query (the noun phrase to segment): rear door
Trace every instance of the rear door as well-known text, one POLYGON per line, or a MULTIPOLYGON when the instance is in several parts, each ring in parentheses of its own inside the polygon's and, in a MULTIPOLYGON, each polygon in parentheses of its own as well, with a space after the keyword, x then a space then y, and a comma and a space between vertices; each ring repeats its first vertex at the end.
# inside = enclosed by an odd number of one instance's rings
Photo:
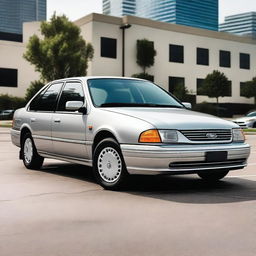
POLYGON ((85 142, 86 134, 85 136, 86 131, 87 115, 82 114, 77 111, 67 111, 65 107, 67 101, 81 101, 85 102, 84 92, 82 83, 79 81, 68 81, 64 86, 59 101, 56 112, 53 113, 52 122, 52 136, 54 151, 55 154, 66 157, 66 158, 77 159, 77 158, 82 159, 86 161, 88 159, 88 155, 85 142))
POLYGON ((30 112, 28 121, 32 130, 33 137, 37 150, 42 152, 53 153, 53 148, 51 139, 52 133, 52 114, 56 109, 58 96, 62 87, 63 83, 53 83, 34 98, 30 104, 29 108, 29 112, 30 112))

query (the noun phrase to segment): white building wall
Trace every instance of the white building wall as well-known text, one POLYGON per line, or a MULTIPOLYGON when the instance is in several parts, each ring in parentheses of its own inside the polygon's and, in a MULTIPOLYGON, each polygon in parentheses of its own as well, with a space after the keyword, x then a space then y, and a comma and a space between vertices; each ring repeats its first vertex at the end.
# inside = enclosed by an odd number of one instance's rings
MULTIPOLYGON (((157 22, 134 17, 128 17, 120 18, 96 14, 91 14, 75 22, 81 29, 82 36, 85 38, 86 42, 91 42, 94 48, 94 58, 89 64, 87 75, 105 75, 122 76, 122 31, 119 26, 128 22, 133 26, 125 31, 125 75, 130 76, 143 70, 136 64, 136 40, 145 38, 154 42, 157 53, 155 60, 155 65, 147 70, 148 73, 154 75, 156 83, 168 90, 170 76, 185 78, 185 84, 189 90, 196 92, 196 82, 197 78, 204 78, 215 69, 225 73, 228 78, 232 81, 232 97, 225 97, 220 99, 220 102, 249 103, 253 103, 253 99, 247 99, 240 96, 240 82, 251 80, 256 74, 256 45, 255 41, 246 42, 248 40, 241 38, 227 35, 223 33, 213 32, 182 26, 157 22), (101 37, 117 38, 117 59, 101 57, 101 37), (169 62, 169 44, 184 45, 184 63, 177 63, 169 62), (196 47, 209 48, 209 66, 196 65, 196 47), (231 68, 225 68, 219 67, 219 50, 226 50, 231 52, 231 68), (239 53, 249 53, 251 61, 250 70, 239 69, 239 53)), ((7 93, 17 96, 24 96, 27 88, 31 82, 40 78, 39 74, 34 71, 34 67, 22 57, 26 49, 25 48, 30 36, 34 34, 40 35, 40 22, 24 23, 24 43, 0 41, 0 67, 5 68, 18 68, 18 88, 0 87, 0 94, 7 93)), ((204 101, 215 102, 215 99, 210 99, 204 96, 197 96, 197 101, 200 102, 204 101)))

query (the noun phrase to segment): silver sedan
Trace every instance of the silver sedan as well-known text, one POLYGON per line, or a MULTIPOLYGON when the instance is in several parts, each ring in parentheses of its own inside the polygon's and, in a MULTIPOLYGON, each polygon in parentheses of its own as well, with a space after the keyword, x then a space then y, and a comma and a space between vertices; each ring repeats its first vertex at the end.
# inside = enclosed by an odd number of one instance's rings
POLYGON ((196 173, 206 181, 216 181, 226 176, 228 171, 245 168, 250 151, 250 146, 246 144, 242 130, 236 124, 208 115, 191 111, 188 104, 184 104, 158 86, 148 81, 138 79, 111 77, 79 77, 54 81, 48 84, 23 108, 16 111, 14 115, 13 127, 11 131, 12 142, 20 148, 20 157, 28 169, 37 169, 42 166, 44 158, 53 158, 75 163, 92 166, 97 180, 105 189, 118 189, 125 184, 130 174, 175 174, 196 173))

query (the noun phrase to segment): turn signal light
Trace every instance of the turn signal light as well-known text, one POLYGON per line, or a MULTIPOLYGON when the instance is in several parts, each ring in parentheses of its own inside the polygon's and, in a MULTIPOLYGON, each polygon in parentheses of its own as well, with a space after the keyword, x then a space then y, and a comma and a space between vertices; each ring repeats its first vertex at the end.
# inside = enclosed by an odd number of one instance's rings
POLYGON ((141 134, 139 138, 139 142, 144 143, 161 143, 161 140, 158 130, 148 130, 142 133, 141 134))

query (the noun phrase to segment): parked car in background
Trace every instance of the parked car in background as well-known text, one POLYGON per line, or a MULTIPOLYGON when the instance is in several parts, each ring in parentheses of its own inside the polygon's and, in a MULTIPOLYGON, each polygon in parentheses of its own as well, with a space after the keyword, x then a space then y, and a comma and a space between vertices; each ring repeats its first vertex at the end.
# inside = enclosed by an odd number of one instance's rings
POLYGON ((242 130, 234 123, 206 114, 194 112, 185 107, 191 105, 181 103, 166 91, 149 81, 138 79, 110 77, 79 77, 54 81, 48 84, 38 92, 25 108, 20 109, 15 112, 11 132, 12 142, 20 148, 20 157, 28 169, 37 169, 42 166, 44 158, 52 158, 92 166, 97 180, 105 189, 117 189, 126 183, 129 174, 146 174, 150 175, 163 174, 183 174, 196 173, 203 179, 207 181, 218 181, 227 175, 228 171, 245 168, 250 151, 250 146, 246 144, 242 130))
POLYGON ((13 116, 15 110, 4 110, 0 111, 0 120, 12 120, 13 116))
POLYGON ((247 128, 256 128, 256 110, 254 111, 252 111, 248 113, 245 117, 238 118, 234 120, 232 121, 237 124, 242 128, 246 129, 247 128))

